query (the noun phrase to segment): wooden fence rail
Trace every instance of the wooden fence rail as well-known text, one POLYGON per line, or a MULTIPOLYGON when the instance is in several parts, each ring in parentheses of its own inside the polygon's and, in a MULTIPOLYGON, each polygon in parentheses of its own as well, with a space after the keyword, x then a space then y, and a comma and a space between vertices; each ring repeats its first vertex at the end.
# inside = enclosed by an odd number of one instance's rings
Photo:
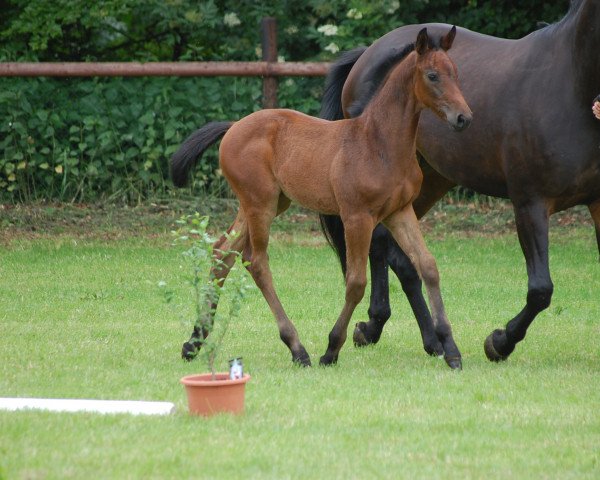
POLYGON ((330 66, 328 62, 277 62, 277 46, 276 23, 275 18, 267 17, 261 21, 262 45, 262 61, 254 62, 149 62, 145 63, 133 62, 43 62, 36 63, 28 62, 10 62, 0 63, 0 77, 87 77, 102 76, 111 77, 174 76, 188 77, 195 76, 256 76, 263 77, 263 107, 268 108, 277 107, 277 77, 286 76, 325 76, 330 66))
POLYGON ((12 62, 0 63, 0 77, 34 77, 38 76, 57 77, 87 77, 100 76, 113 77, 117 76, 130 77, 155 76, 245 76, 277 77, 282 76, 322 76, 326 75, 329 64, 324 62, 272 62, 258 61, 256 62, 149 62, 145 63, 131 62, 43 62, 36 63, 20 62, 12 62))

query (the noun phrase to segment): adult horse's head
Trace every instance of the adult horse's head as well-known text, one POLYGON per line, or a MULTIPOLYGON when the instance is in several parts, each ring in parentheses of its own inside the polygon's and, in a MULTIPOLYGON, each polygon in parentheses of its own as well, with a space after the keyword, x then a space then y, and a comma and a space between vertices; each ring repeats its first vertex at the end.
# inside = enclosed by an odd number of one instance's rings
POLYGON ((451 47, 456 34, 456 27, 453 26, 449 32, 441 38, 437 46, 428 35, 427 28, 423 28, 418 34, 415 44, 415 50, 418 56, 417 63, 417 72, 415 76, 415 92, 418 100, 444 120, 456 131, 461 131, 468 127, 472 119, 472 112, 467 104, 459 87, 457 69, 455 65, 446 53, 451 47))

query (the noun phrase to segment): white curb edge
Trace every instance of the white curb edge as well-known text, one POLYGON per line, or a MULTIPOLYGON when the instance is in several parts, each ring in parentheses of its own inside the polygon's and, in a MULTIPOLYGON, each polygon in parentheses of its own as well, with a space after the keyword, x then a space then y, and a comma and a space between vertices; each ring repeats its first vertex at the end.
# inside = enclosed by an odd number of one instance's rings
POLYGON ((89 412, 105 414, 118 413, 126 413, 136 415, 167 415, 173 413, 175 409, 175 405, 170 402, 130 401, 108 400, 74 399, 55 399, 33 398, 0 398, 0 410, 16 411, 19 410, 41 410, 59 412, 89 412))

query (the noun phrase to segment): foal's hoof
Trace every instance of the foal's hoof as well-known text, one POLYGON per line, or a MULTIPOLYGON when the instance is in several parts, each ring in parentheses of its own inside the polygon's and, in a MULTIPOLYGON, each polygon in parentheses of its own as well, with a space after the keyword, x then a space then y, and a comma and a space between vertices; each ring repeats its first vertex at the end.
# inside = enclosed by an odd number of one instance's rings
POLYGON ((355 326, 353 337, 354 345, 357 347, 362 347, 377 343, 380 337, 375 338, 369 330, 369 325, 365 322, 358 322, 355 326))
POLYGON ((200 349, 191 342, 185 342, 183 345, 181 355, 183 360, 190 361, 194 359, 195 359, 200 349))
POLYGON ((327 353, 321 357, 320 360, 319 364, 322 366, 328 366, 336 364, 339 356, 327 353))
POLYGON ((456 370, 462 370, 462 362, 461 357, 450 357, 444 356, 444 359, 447 364, 451 369, 456 370))
POLYGON ((504 354, 500 353, 494 344, 494 339, 500 340, 505 334, 504 330, 497 329, 492 332, 486 339, 484 343, 484 350, 487 357, 490 361, 497 362, 504 361, 507 359, 511 352, 504 354))

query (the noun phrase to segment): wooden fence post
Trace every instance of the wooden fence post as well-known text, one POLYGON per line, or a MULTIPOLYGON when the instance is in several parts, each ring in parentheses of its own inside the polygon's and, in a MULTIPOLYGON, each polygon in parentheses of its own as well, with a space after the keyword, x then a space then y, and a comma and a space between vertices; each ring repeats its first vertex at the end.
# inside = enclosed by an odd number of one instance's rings
MULTIPOLYGON (((276 19, 272 17, 265 17, 261 20, 262 56, 262 60, 266 62, 277 62, 277 26, 276 19)), ((277 108, 277 94, 278 82, 275 76, 267 75, 263 77, 263 108, 277 108)))

